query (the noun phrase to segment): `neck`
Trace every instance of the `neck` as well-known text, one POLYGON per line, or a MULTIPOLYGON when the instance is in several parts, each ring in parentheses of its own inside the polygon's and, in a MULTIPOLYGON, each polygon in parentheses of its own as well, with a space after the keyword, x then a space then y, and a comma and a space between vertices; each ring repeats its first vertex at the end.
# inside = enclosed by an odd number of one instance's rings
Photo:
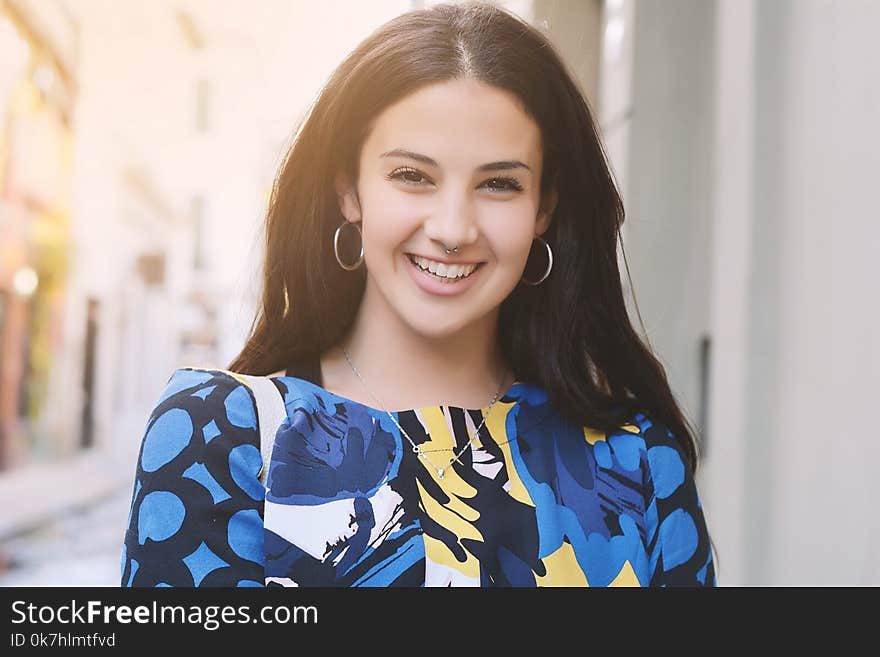
POLYGON ((373 312, 365 298, 350 331, 324 361, 325 387, 337 391, 344 390, 345 396, 374 406, 371 392, 386 409, 420 408, 437 404, 474 408, 487 407, 496 391, 504 392, 513 382, 512 374, 501 356, 497 338, 497 311, 453 334, 440 337, 426 336, 415 332, 394 313, 373 312), (343 346, 363 378, 363 383, 353 371, 342 353, 343 346))

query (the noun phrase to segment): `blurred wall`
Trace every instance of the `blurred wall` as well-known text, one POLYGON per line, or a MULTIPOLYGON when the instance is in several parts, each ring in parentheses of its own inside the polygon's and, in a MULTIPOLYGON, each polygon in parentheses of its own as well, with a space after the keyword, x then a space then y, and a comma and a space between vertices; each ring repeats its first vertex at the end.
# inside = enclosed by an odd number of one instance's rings
POLYGON ((705 418, 704 457, 698 477, 709 526, 720 560, 719 582, 723 585, 877 585, 880 581, 878 490, 873 471, 880 455, 878 431, 864 414, 880 391, 874 372, 880 367, 878 281, 880 277, 880 195, 876 182, 880 168, 880 45, 876 39, 880 4, 871 1, 639 0, 634 11, 632 102, 625 186, 628 217, 625 238, 637 296, 650 339, 667 368, 674 391, 698 426, 705 418), (700 335, 709 336, 708 378, 702 379, 700 335))
POLYGON ((878 396, 880 288, 880 91, 880 2, 853 0, 844 3, 815 0, 760 2, 756 7, 754 176, 750 343, 747 407, 749 416, 747 472, 747 514, 745 570, 751 581, 829 585, 880 585, 880 515, 877 510, 880 490, 875 474, 880 455, 880 432, 870 417, 878 396))
MULTIPOLYGON (((575 3, 562 0, 533 0, 530 23, 549 37, 582 88, 592 107, 597 101, 601 35, 600 28, 602 4, 601 0, 583 0, 575 3)), ((516 10, 515 6, 509 8, 516 10)))
POLYGON ((691 420, 698 424, 701 400, 701 340, 709 331, 709 309, 711 253, 711 167, 713 142, 714 46, 715 3, 710 1, 665 0, 637 3, 634 18, 632 94, 626 198, 625 245, 637 301, 651 343, 666 366, 671 385, 691 420))
POLYGON ((82 378, 88 309, 92 308, 97 329, 94 398, 95 442, 102 448, 122 451, 123 462, 133 462, 130 452, 139 446, 148 414, 174 368, 188 366, 225 368, 243 345, 258 300, 263 243, 260 231, 271 184, 288 142, 326 76, 344 55, 375 26, 410 7, 408 0, 393 0, 369 6, 334 0, 318 4, 265 0, 258 9, 242 0, 228 0, 215 12, 198 0, 167 0, 119 9, 106 0, 84 0, 69 4, 83 37, 76 73, 81 88, 75 120, 76 151, 73 205, 74 264, 63 335, 65 348, 56 356, 54 396, 59 417, 68 423, 56 425, 56 435, 77 433, 76 410, 83 403, 78 383, 82 378), (342 11, 347 17, 329 39, 323 27, 334 23, 342 11))

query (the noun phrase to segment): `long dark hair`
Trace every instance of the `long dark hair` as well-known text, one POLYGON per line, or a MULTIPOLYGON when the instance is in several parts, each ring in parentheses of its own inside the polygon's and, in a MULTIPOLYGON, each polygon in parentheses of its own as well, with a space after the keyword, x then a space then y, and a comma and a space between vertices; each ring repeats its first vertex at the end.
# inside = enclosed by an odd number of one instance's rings
MULTIPOLYGON (((540 32, 504 9, 485 3, 454 5, 445 4, 401 14, 374 31, 338 66, 304 118, 275 180, 267 215, 262 303, 245 346, 228 368, 239 373, 267 375, 315 358, 340 340, 354 319, 366 284, 363 267, 353 273, 339 268, 332 250, 333 233, 343 220, 333 183, 336 172, 345 171, 357 181, 359 154, 375 117, 386 107, 423 86, 460 77, 472 78, 514 93, 541 130, 544 153, 541 186, 542 199, 554 184, 559 196, 549 229, 543 236, 553 248, 554 264, 551 275, 538 287, 519 285, 501 304, 498 329, 501 347, 518 380, 540 384, 560 413, 576 425, 611 431, 639 410, 667 426, 677 437, 694 473, 699 459, 693 432, 673 396, 662 365, 633 329, 626 309, 617 254, 624 209, 586 99, 554 48, 540 32)), ((534 249, 543 264, 544 249, 534 249)))

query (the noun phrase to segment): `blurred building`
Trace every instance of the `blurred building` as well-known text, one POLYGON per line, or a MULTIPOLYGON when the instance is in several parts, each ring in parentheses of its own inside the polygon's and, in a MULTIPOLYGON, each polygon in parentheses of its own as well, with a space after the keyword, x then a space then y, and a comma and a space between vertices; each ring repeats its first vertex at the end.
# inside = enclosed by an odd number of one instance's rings
POLYGON ((57 510, 131 484, 139 445, 150 411, 174 368, 188 366, 225 368, 244 343, 258 298, 262 249, 260 229, 274 174, 297 124, 325 78, 350 48, 376 26, 412 6, 404 0, 379 4, 261 2, 227 1, 218 12, 199 0, 160 0, 145 4, 97 0, 0 0, 0 255, 0 458, 0 538, 57 510), (69 483, 64 499, 39 484, 47 480, 69 483), (348 20, 329 36, 309 25, 330 26, 343 12, 348 20))
POLYGON ((77 35, 75 25, 60 13, 47 14, 39 21, 10 1, 0 3, 0 190, 0 470, 39 455, 45 455, 66 447, 57 443, 48 422, 54 357, 59 353, 69 275, 72 154, 72 117, 77 91, 73 73, 77 35))

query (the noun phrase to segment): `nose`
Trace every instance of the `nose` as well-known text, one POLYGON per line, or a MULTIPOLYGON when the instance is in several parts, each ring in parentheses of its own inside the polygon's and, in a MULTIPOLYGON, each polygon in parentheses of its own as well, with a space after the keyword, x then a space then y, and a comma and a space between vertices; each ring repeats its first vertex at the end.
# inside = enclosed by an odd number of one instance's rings
POLYGON ((469 198, 467 193, 452 192, 446 195, 435 211, 425 221, 423 226, 425 233, 432 241, 437 242, 441 248, 445 245, 451 249, 457 246, 462 247, 476 241, 478 237, 478 229, 473 199, 469 198))

